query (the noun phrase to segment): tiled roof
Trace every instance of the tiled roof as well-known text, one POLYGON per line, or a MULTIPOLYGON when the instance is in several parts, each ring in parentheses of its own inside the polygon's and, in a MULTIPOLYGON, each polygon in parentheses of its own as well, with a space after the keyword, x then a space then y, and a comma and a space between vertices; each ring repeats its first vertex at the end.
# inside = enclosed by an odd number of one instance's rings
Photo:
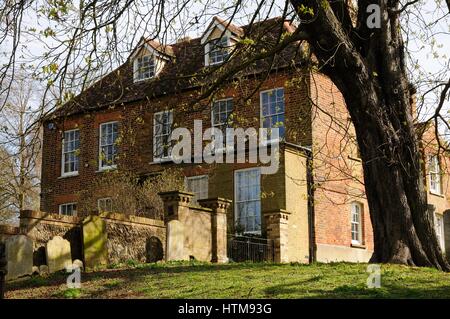
MULTIPOLYGON (((87 89, 52 113, 47 118, 66 116, 82 112, 87 112, 97 109, 156 97, 169 94, 173 94, 183 91, 200 87, 209 79, 201 75, 204 68, 204 47, 201 43, 201 37, 164 46, 155 41, 146 42, 155 49, 172 57, 166 64, 156 78, 134 83, 133 78, 133 67, 130 59, 87 89)), ((259 23, 255 23, 251 26, 252 32, 247 37, 255 37, 262 33, 266 35, 263 42, 255 44, 265 50, 271 42, 274 44, 279 32, 280 18, 274 18, 259 23)), ((299 44, 292 44, 275 57, 272 69, 282 69, 301 62, 304 58, 299 52, 299 44)), ((260 73, 270 67, 269 60, 261 60, 239 73, 239 76, 260 73)), ((285 31, 292 32, 296 29, 286 21, 283 26, 285 31)), ((244 35, 249 26, 239 28, 244 35)))
POLYGON ((172 46, 168 45, 163 45, 157 41, 155 40, 146 40, 146 43, 157 51, 168 56, 175 57, 174 52, 172 46))
POLYGON ((213 19, 215 20, 226 28, 231 32, 236 35, 241 36, 245 33, 244 32, 243 28, 239 27, 234 24, 222 19, 219 17, 215 16, 213 19))

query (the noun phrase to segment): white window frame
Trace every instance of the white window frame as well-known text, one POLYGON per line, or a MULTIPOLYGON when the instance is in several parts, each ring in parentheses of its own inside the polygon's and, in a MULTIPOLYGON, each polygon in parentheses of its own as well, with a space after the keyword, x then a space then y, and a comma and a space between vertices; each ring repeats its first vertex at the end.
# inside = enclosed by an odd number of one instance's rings
POLYGON ((138 82, 147 80, 156 77, 157 63, 155 55, 151 54, 146 54, 144 55, 135 57, 133 62, 133 66, 134 82, 138 82), (139 68, 139 63, 143 63, 144 62, 139 62, 145 60, 143 59, 148 59, 148 63, 150 63, 149 67, 148 65, 149 71, 149 75, 150 76, 146 77, 140 75, 144 73, 139 68))
POLYGON ((99 198, 97 201, 97 207, 99 212, 113 212, 113 202, 111 197, 107 197, 103 198, 99 198), (105 202, 108 201, 110 202, 111 210, 107 211, 101 210, 101 203, 104 202, 105 202))
POLYGON ((70 133, 73 132, 78 131, 78 140, 80 145, 80 133, 79 129, 73 129, 71 130, 64 131, 63 135, 64 135, 62 143, 62 147, 61 166, 61 176, 64 177, 70 176, 74 176, 79 174, 79 163, 80 163, 79 159, 79 155, 75 154, 76 157, 78 161, 78 169, 75 171, 65 172, 65 154, 71 153, 75 153, 80 150, 80 146, 78 149, 67 152, 65 150, 65 143, 67 142, 65 137, 66 133, 70 133))
POLYGON ((275 140, 271 138, 265 142, 269 143, 277 141, 284 139, 284 136, 286 132, 286 106, 285 91, 284 87, 276 87, 276 88, 260 91, 260 127, 264 129, 264 122, 265 118, 283 114, 284 116, 284 120, 283 124, 285 133, 282 135, 280 135, 278 140, 275 140), (282 112, 277 113, 265 116, 263 113, 263 95, 269 92, 276 92, 273 94, 276 94, 277 90, 279 90, 282 89, 283 91, 284 111, 282 112))
POLYGON ((440 195, 442 194, 441 179, 441 173, 439 157, 438 155, 430 155, 429 158, 429 163, 428 167, 429 171, 429 178, 430 192, 433 194, 440 195), (433 166, 437 169, 436 170, 432 170, 433 166))
POLYGON ((227 32, 224 33, 221 38, 216 38, 208 40, 209 41, 205 43, 205 66, 211 66, 221 64, 225 62, 229 57, 231 45, 231 34, 227 34, 229 33, 227 32), (215 41, 219 39, 224 39, 222 38, 226 38, 226 48, 221 48, 219 49, 224 49, 228 51, 227 57, 224 60, 215 62, 211 62, 210 59, 210 52, 212 52, 211 47, 211 41, 215 41))
MULTIPOLYGON (((223 102, 228 103, 230 100, 232 103, 232 108, 230 114, 233 113, 234 109, 233 97, 229 98, 221 99, 213 101, 212 105, 211 106, 211 126, 214 127, 221 128, 224 126, 230 124, 225 122, 221 123, 214 123, 214 107, 216 103, 221 103, 223 102)), ((219 114, 224 113, 219 111, 219 114)))
POLYGON ((172 133, 172 128, 174 120, 173 119, 173 110, 166 110, 154 113, 153 118, 153 162, 157 162, 172 161, 171 152, 172 147, 170 146, 168 151, 168 155, 167 156, 157 157, 156 154, 158 154, 157 149, 157 145, 156 141, 157 137, 167 136, 168 137, 168 141, 166 142, 170 143, 170 136, 172 133), (169 115, 169 124, 170 126, 168 135, 163 133, 158 135, 156 133, 157 129, 157 125, 165 125, 160 123, 156 123, 156 120, 157 116, 164 113, 168 113, 169 115))
MULTIPOLYGON (((222 132, 222 136, 223 140, 222 143, 223 145, 217 149, 213 150, 217 152, 222 152, 226 149, 222 146, 227 144, 227 132, 226 128, 230 127, 227 125, 230 123, 214 123, 214 107, 215 103, 219 103, 223 102, 228 103, 230 100, 232 103, 232 108, 230 113, 231 115, 234 111, 234 102, 232 97, 230 98, 221 99, 213 101, 212 105, 211 106, 211 127, 220 129, 222 132)), ((220 113, 218 114, 222 113, 224 112, 218 112, 220 113)))
POLYGON ((351 205, 350 213, 351 233, 351 243, 357 245, 362 245, 363 243, 363 204, 359 202, 352 202, 351 205), (355 213, 355 207, 358 207, 358 218, 359 219, 356 223, 353 217, 355 213), (358 239, 353 239, 354 230, 353 229, 353 225, 356 225, 357 229, 357 235, 358 239))
POLYGON ((66 203, 60 204, 58 209, 59 213, 59 215, 64 216, 77 216, 77 202, 69 202, 71 203, 66 203), (63 214, 63 207, 68 206, 70 205, 75 205, 75 210, 72 209, 72 212, 75 212, 71 215, 63 214))
POLYGON ((261 228, 259 230, 249 231, 244 230, 244 234, 253 234, 260 235, 262 231, 262 215, 261 208, 262 210, 261 201, 261 174, 260 167, 253 167, 251 168, 242 169, 238 170, 235 170, 234 175, 234 219, 236 224, 239 219, 238 206, 239 203, 248 202, 259 202, 259 207, 260 219, 259 223, 261 228), (259 181, 259 199, 248 200, 242 201, 238 201, 238 193, 240 190, 240 186, 239 188, 237 184, 238 180, 237 175, 242 172, 247 172, 245 171, 258 171, 259 181))
POLYGON ((209 176, 207 175, 198 175, 196 176, 190 176, 185 178, 185 183, 186 189, 190 192, 194 193, 193 203, 198 204, 197 200, 202 199, 207 199, 209 195, 209 176), (195 181, 202 180, 206 178, 206 190, 203 189, 203 190, 195 192, 189 189, 189 182, 191 181, 195 181), (203 196, 197 196, 202 193, 206 195, 203 196))
MULTIPOLYGON (((105 146, 110 146, 115 144, 119 134, 119 122, 117 121, 112 121, 108 122, 102 123, 99 126, 99 151, 98 155, 99 161, 99 171, 111 170, 117 168, 117 163, 115 163, 111 165, 101 165, 103 164, 102 153, 102 147, 105 146), (113 144, 102 145, 102 127, 107 125, 111 125, 112 124, 116 124, 117 126, 117 135, 116 139, 113 143, 113 144)), ((116 144, 116 152, 115 156, 119 155, 118 154, 118 149, 116 144)))
POLYGON ((444 219, 442 215, 435 213, 434 215, 435 231, 442 251, 445 252, 445 238, 444 223, 444 219))

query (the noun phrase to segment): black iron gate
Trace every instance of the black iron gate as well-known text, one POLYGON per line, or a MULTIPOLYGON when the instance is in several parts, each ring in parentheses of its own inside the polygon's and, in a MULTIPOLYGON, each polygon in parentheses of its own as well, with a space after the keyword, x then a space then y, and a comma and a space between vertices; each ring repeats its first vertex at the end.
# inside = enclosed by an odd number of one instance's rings
POLYGON ((228 245, 227 254, 230 261, 239 262, 249 261, 256 262, 274 262, 274 245, 273 240, 257 237, 244 236, 236 235, 228 235, 228 245))

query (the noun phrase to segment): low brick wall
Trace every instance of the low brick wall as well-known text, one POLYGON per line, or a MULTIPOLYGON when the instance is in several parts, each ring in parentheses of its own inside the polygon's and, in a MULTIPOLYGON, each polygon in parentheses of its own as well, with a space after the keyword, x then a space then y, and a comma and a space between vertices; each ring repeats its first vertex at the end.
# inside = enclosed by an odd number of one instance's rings
POLYGON ((108 238, 107 243, 109 262, 114 263, 123 262, 129 260, 134 260, 142 262, 153 262, 164 259, 164 249, 166 237, 166 230, 164 221, 130 215, 126 215, 114 213, 104 213, 99 215, 105 221, 108 238))
POLYGON ((55 236, 60 236, 68 240, 71 244, 71 248, 72 260, 77 259, 82 259, 82 251, 81 222, 80 218, 71 216, 66 216, 55 214, 50 214, 43 212, 27 210, 20 213, 20 232, 30 237, 33 241, 34 249, 33 264, 38 266, 46 263, 45 252, 45 244, 55 236))

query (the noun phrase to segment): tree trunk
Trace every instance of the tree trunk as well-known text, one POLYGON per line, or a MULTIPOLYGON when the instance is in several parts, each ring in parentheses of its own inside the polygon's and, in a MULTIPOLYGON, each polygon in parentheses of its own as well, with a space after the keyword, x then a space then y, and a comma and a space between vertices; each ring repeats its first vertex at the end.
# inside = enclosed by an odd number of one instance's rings
POLYGON ((409 83, 407 79, 404 61, 404 51, 398 16, 398 1, 379 0, 381 11, 381 28, 371 30, 367 26, 366 0, 357 2, 366 6, 358 9, 357 24, 353 25, 347 8, 339 7, 344 1, 328 5, 320 0, 299 1, 290 0, 303 22, 299 25, 308 35, 311 48, 318 60, 323 73, 330 77, 342 93, 355 128, 363 165, 366 194, 368 200, 374 235, 374 253, 371 262, 392 263, 421 266, 432 266, 449 272, 450 267, 442 254, 428 211, 426 195, 420 162, 420 152, 411 112, 409 83), (305 11, 304 7, 313 9, 314 17, 305 11))

